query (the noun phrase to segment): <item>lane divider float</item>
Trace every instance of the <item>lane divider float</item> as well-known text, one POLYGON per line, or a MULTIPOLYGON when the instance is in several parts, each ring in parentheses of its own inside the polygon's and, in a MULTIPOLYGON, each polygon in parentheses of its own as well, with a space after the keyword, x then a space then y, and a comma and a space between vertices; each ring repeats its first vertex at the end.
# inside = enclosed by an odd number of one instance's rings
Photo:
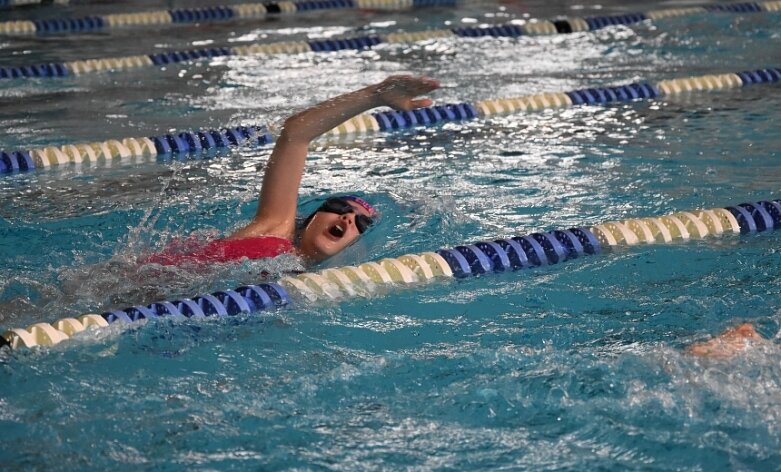
POLYGON ((773 83, 781 81, 781 68, 767 68, 733 73, 713 74, 652 82, 636 82, 617 86, 585 88, 566 92, 547 92, 517 97, 483 100, 473 103, 464 103, 434 107, 422 108, 411 111, 384 111, 357 115, 327 133, 332 136, 401 129, 441 122, 494 116, 556 108, 566 108, 582 105, 603 105, 641 100, 648 100, 685 93, 721 90, 763 83, 773 83))
MULTIPOLYGON (((650 82, 639 82, 609 87, 595 87, 564 92, 548 92, 518 97, 482 100, 474 103, 448 104, 416 109, 408 112, 392 110, 361 114, 348 120, 325 134, 325 138, 396 130, 422 126, 435 126, 443 123, 483 118, 505 114, 584 105, 599 105, 652 99, 684 93, 727 89, 757 84, 781 82, 781 68, 766 68, 734 73, 700 76, 650 82)), ((266 128, 254 125, 216 130, 191 131, 152 137, 113 139, 96 143, 76 144, 0 152, 0 173, 11 173, 67 164, 98 162, 108 163, 115 159, 133 157, 160 157, 189 153, 195 155, 233 145, 247 145, 260 146, 272 143, 273 138, 266 128)))
POLYGON ((37 169, 66 164, 102 163, 107 165, 116 159, 146 157, 168 157, 179 154, 211 152, 236 146, 260 146, 273 142, 273 137, 266 127, 254 125, 224 128, 217 130, 211 129, 167 134, 159 136, 116 139, 84 144, 72 144, 15 151, 0 151, 0 173, 7 173, 37 169))
MULTIPOLYGON (((560 34, 596 30, 615 25, 629 25, 648 20, 706 12, 747 13, 781 11, 781 0, 714 5, 681 9, 655 10, 650 12, 580 18, 566 18, 554 20, 530 20, 521 25, 511 24, 394 33, 383 35, 352 36, 339 38, 305 41, 296 41, 254 44, 231 47, 217 47, 129 56, 81 60, 59 63, 48 63, 22 66, 0 67, 0 79, 18 79, 71 76, 103 71, 122 70, 204 60, 224 56, 267 55, 277 54, 322 53, 346 50, 363 50, 383 43, 394 44, 403 44, 448 37, 512 37, 560 34)), ((24 22, 12 22, 8 29, 34 32, 35 26, 24 22)), ((93 17, 91 25, 103 22, 93 17)), ((303 3, 323 4, 323 2, 308 2, 303 3)), ((168 13, 160 14, 161 20, 168 13)))
MULTIPOLYGON (((222 5, 194 8, 182 8, 102 15, 94 15, 75 18, 57 18, 33 21, 8 21, 0 22, 0 34, 15 35, 44 34, 69 34, 99 31, 116 28, 138 27, 195 23, 203 24, 216 23, 237 20, 258 19, 286 14, 301 13, 316 11, 344 9, 400 10, 423 7, 444 6, 455 6, 458 0, 303 0, 298 1, 242 3, 234 5, 222 5)), ((14 0, 17 2, 40 3, 41 0, 14 0)))
POLYGON ((38 323, 25 328, 9 329, 0 338, 0 344, 13 348, 55 345, 91 327, 105 327, 113 323, 128 323, 168 316, 187 318, 220 317, 259 312, 302 303, 331 302, 361 296, 371 296, 392 289, 419 285, 439 279, 464 278, 558 264, 568 260, 610 251, 613 247, 676 242, 726 234, 749 234, 781 228, 781 199, 703 210, 684 211, 660 217, 613 221, 588 227, 577 227, 489 241, 481 241, 419 254, 411 254, 350 266, 284 277, 275 282, 244 286, 180 300, 156 302, 146 306, 139 305, 98 314, 89 314, 61 319, 51 323, 38 323))
MULTIPOLYGON (((455 6, 458 0, 303 0, 297 1, 266 2, 248 3, 191 8, 185 8, 89 16, 74 18, 61 18, 32 21, 14 21, 0 22, 0 34, 13 35, 48 34, 68 34, 101 31, 115 28, 183 24, 205 24, 235 20, 258 19, 279 15, 338 9, 356 9, 397 10, 437 6, 455 6)), ((41 0, 15 0, 17 5, 22 2, 39 4, 41 0)))
POLYGON ((0 8, 10 8, 23 6, 36 5, 63 4, 68 4, 70 0, 0 0, 0 8))

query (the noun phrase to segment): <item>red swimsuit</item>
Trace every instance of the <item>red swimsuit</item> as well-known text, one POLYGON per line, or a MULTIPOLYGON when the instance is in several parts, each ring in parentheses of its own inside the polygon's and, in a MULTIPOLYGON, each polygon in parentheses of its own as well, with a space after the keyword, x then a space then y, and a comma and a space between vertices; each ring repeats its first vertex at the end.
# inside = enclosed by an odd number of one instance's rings
POLYGON ((189 263, 220 263, 237 261, 245 257, 249 259, 271 258, 282 254, 295 252, 295 248, 289 239, 275 236, 264 236, 234 240, 218 239, 204 245, 194 240, 175 241, 162 251, 143 258, 142 263, 154 263, 164 265, 179 265, 189 263))

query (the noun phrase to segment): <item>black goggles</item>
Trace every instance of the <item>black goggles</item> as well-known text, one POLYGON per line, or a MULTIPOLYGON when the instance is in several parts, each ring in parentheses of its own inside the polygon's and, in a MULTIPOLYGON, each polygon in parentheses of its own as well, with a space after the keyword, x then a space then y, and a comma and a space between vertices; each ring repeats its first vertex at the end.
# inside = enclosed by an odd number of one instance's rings
POLYGON ((351 213, 355 213, 355 224, 357 229, 360 234, 364 233, 375 221, 370 217, 356 212, 354 206, 350 204, 347 199, 340 197, 330 197, 323 202, 323 203, 315 212, 321 211, 341 215, 351 213))

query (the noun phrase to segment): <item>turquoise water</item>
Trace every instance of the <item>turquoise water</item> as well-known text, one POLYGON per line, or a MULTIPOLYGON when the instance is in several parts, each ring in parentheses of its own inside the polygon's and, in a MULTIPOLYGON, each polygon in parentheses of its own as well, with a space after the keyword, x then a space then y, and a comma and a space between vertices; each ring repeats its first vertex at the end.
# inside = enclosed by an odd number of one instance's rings
MULTIPOLYGON (((775 337, 781 322, 779 234, 768 233, 651 247, 635 247, 542 269, 429 284, 335 304, 299 304, 283 311, 204 321, 161 320, 131 327, 115 326, 51 347, 0 355, 0 460, 8 469, 85 470, 233 470, 421 470, 522 469, 765 470, 777 468, 781 443, 781 352, 771 344, 722 362, 689 358, 681 349, 743 321, 752 321, 765 336, 775 337)), ((778 121, 781 87, 769 85, 621 105, 547 111, 329 143, 312 153, 302 187, 302 213, 327 193, 355 191, 379 204, 383 223, 332 264, 340 265, 545 230, 781 197, 778 121)), ((87 141, 247 123, 280 123, 287 114, 325 98, 405 71, 440 78, 446 86, 433 95, 440 104, 781 65, 778 13, 739 16, 703 15, 584 34, 512 40, 458 39, 315 56, 223 58, 206 63, 48 81, 0 82, 0 148, 87 141)), ((225 234, 253 215, 267 149, 243 149, 212 159, 60 168, 0 177, 0 328, 20 327, 73 315, 228 288, 257 280, 261 271, 281 272, 302 268, 292 257, 192 272, 139 266, 134 258, 189 233, 225 234)), ((517 18, 619 13, 653 8, 647 4, 574 8, 561 3, 489 3, 400 14, 342 13, 264 23, 175 28, 138 35, 129 31, 55 39, 2 39, 6 65, 150 52, 157 46, 186 48, 204 40, 219 44, 346 34, 364 26, 383 32, 517 18)), ((88 3, 68 8, 83 13, 88 3)))

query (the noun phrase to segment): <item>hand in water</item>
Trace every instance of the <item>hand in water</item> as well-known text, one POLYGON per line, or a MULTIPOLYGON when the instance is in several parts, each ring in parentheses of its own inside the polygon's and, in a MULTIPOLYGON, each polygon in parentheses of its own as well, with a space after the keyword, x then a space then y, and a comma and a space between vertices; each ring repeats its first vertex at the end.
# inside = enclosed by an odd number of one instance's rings
POLYGON ((749 323, 745 323, 736 327, 728 329, 715 338, 708 341, 694 344, 686 348, 686 352, 694 356, 721 359, 726 359, 748 348, 752 343, 761 342, 766 342, 767 340, 757 333, 754 327, 749 323))

